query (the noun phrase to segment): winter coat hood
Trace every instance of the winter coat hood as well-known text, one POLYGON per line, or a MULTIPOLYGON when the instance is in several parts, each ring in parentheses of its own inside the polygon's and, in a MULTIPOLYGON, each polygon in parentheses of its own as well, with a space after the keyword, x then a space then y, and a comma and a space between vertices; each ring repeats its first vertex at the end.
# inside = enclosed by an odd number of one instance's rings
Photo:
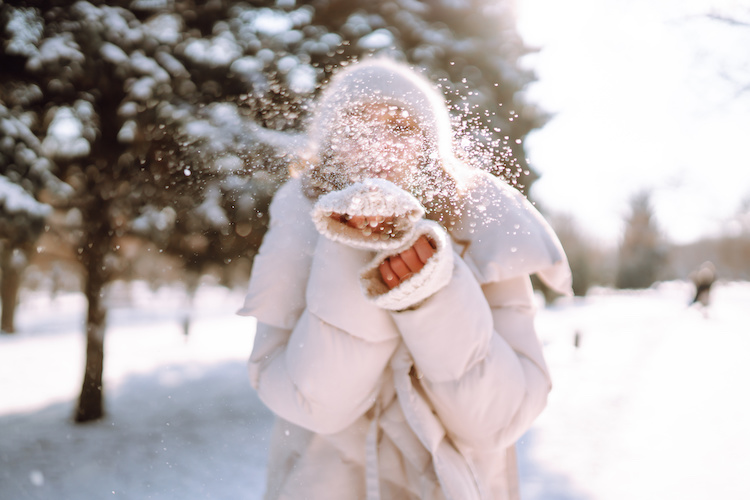
POLYGON ((317 145, 326 144, 329 137, 342 122, 342 118, 350 109, 369 104, 380 104, 396 106, 408 113, 411 118, 416 120, 425 135, 431 154, 437 154, 444 160, 453 157, 450 116, 443 97, 429 80, 407 66, 387 59, 374 58, 347 66, 334 74, 318 101, 309 133, 310 144, 317 145))

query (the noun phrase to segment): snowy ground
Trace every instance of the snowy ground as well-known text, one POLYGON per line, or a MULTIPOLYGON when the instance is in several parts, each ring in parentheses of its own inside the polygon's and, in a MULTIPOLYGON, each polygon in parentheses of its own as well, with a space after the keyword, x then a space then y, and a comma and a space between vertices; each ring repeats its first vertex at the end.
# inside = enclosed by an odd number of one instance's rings
MULTIPOLYGON (((84 301, 76 294, 51 299, 39 294, 24 295, 18 318, 19 334, 0 337, 0 498, 5 499, 260 499, 264 481, 264 465, 271 418, 246 381, 245 364, 253 339, 253 320, 232 315, 242 301, 242 293, 209 286, 202 287, 191 308, 178 288, 151 291, 140 283, 114 291, 107 341, 105 377, 108 416, 100 422, 79 427, 69 422, 81 379, 84 347, 82 332, 84 301), (193 318, 188 336, 184 334, 183 319, 189 311, 193 318)), ((523 500, 750 499, 750 429, 750 284, 719 284, 707 319, 699 310, 686 307, 692 287, 675 281, 639 293, 596 290, 587 299, 560 302, 539 312, 538 327, 556 384, 547 409, 520 443, 523 500), (579 348, 573 346, 576 331, 580 336, 579 348)))

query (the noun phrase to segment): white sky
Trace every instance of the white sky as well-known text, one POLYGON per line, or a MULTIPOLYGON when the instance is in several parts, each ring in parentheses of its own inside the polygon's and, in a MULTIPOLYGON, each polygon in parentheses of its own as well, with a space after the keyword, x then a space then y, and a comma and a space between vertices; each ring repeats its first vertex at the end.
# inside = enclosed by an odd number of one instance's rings
POLYGON ((750 27, 735 27, 707 19, 704 14, 714 12, 750 17, 750 0, 569 0, 519 0, 519 30, 530 46, 542 47, 540 52, 523 61, 536 69, 539 80, 529 90, 530 98, 555 115, 545 127, 531 134, 526 142, 529 160, 542 177, 533 187, 534 198, 550 210, 574 215, 584 231, 604 244, 618 244, 633 193, 651 188, 657 222, 673 242, 688 242, 703 236, 725 233, 731 229, 729 221, 739 211, 743 200, 750 200, 750 90, 740 94, 741 80, 750 83, 750 27))

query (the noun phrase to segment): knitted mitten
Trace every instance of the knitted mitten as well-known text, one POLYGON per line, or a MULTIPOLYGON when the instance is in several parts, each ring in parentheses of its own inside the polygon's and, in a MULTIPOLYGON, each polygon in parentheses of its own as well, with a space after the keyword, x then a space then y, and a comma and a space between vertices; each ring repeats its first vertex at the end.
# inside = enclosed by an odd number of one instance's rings
POLYGON ((312 218, 318 232, 329 239, 357 249, 376 251, 376 255, 360 273, 360 283, 366 298, 381 308, 397 311, 413 307, 443 287, 450 281, 453 268, 453 253, 446 231, 436 222, 423 219, 424 210, 416 198, 389 181, 381 179, 366 179, 342 190, 329 193, 321 197, 313 207, 312 218), (437 249, 427 261, 422 269, 393 289, 387 288, 380 275, 379 266, 383 261, 412 247, 421 235, 426 236, 437 249), (378 216, 392 219, 393 231, 389 234, 367 233, 331 218, 332 213, 347 216, 378 216))
POLYGON ((445 230, 438 223, 428 220, 419 220, 414 231, 399 247, 379 252, 360 274, 360 283, 366 297, 380 307, 385 309, 397 311, 404 310, 417 305, 448 284, 452 276, 453 268, 453 250, 445 230), (422 235, 426 236, 436 247, 436 251, 427 261, 422 269, 392 289, 388 288, 381 278, 379 268, 380 264, 389 257, 400 253, 413 246, 417 239, 422 235))
POLYGON ((321 197, 313 207, 312 218, 318 232, 330 239, 358 249, 377 251, 397 248, 414 233, 415 223, 424 216, 424 210, 416 198, 387 180, 381 179, 367 179, 339 191, 331 192, 321 197), (389 234, 382 234, 375 232, 369 234, 330 218, 333 213, 345 216, 379 216, 393 219, 393 231, 389 234))

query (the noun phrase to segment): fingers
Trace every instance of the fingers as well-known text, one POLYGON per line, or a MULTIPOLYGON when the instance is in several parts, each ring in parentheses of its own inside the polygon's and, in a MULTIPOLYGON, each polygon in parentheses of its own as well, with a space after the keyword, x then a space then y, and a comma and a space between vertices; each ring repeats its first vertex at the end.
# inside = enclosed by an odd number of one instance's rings
POLYGON ((408 268, 410 272, 414 273, 418 272, 423 267, 424 263, 420 259, 414 247, 413 246, 408 249, 400 253, 399 255, 401 259, 408 268))
POLYGON ((400 281, 403 281, 409 277, 413 274, 400 255, 394 255, 388 259, 390 263, 391 268, 396 274, 400 281))
POLYGON ((333 213, 330 217, 336 221, 347 225, 355 229, 360 230, 368 234, 380 234, 384 233, 389 234, 393 232, 395 222, 394 217, 352 215, 333 213))
POLYGON ((389 289, 393 289, 400 284, 400 281, 395 273, 392 269, 388 258, 380 264, 379 268, 382 279, 389 289))
POLYGON ((368 225, 367 219, 363 216, 355 216, 350 217, 346 223, 349 226, 360 230, 365 229, 368 225))
POLYGON ((379 267, 381 277, 386 285, 391 289, 395 288, 403 282, 411 277, 413 273, 404 261, 398 254, 383 261, 379 267))
POLYGON ((353 228, 361 230, 368 226, 368 220, 363 216, 351 216, 344 214, 332 213, 331 218, 336 221, 349 226, 353 228))
POLYGON ((356 219, 356 226, 351 226, 360 229, 368 230, 373 233, 380 234, 389 234, 393 232, 394 226, 394 217, 372 216, 353 216, 352 220, 356 219))
POLYGON ((380 264, 379 268, 381 276, 385 284, 391 289, 396 287, 402 282, 407 280, 414 274, 419 272, 430 257, 435 253, 435 249, 432 244, 425 236, 421 236, 412 247, 397 255, 391 256, 380 264))
POLYGON ((423 264, 435 253, 435 249, 432 243, 429 241, 427 237, 423 235, 424 236, 420 236, 411 249, 414 249, 419 259, 423 264))

